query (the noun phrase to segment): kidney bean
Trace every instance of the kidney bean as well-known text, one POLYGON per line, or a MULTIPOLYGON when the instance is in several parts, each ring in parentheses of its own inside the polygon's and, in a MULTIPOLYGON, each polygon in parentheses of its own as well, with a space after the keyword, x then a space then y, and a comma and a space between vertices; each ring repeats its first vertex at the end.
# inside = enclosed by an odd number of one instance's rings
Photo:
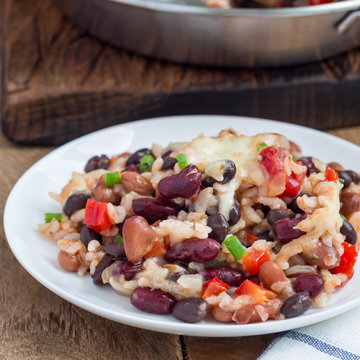
POLYGON ((105 179, 102 175, 93 191, 94 197, 96 201, 110 203, 115 204, 119 202, 121 198, 121 197, 118 193, 114 192, 114 190, 112 186, 108 187, 106 185, 106 181, 105 179))
POLYGON ((352 213, 360 210, 360 195, 354 192, 341 192, 340 199, 342 206, 340 211, 345 217, 349 217, 352 213))
POLYGON ((196 323, 201 321, 206 315, 209 309, 209 306, 207 302, 200 298, 194 297, 189 297, 191 298, 186 298, 176 303, 173 308, 173 313, 174 317, 184 322, 192 323, 196 323))
POLYGON ((220 244, 215 240, 210 238, 202 239, 195 238, 191 238, 184 241, 175 245, 169 247, 164 255, 164 259, 169 262, 174 262, 172 261, 179 260, 187 263, 194 262, 199 262, 201 263, 209 261, 215 258, 218 254, 220 248, 220 244))
POLYGON ((270 210, 267 215, 267 220, 270 225, 275 225, 275 223, 279 221, 279 220, 293 218, 294 216, 294 214, 292 210, 288 209, 273 209, 275 210, 270 210))
POLYGON ((312 300, 310 296, 307 292, 300 292, 302 293, 297 293, 293 295, 285 301, 285 302, 281 309, 281 313, 287 318, 291 318, 296 317, 303 314, 304 313, 312 306, 312 300))
POLYGON ((81 264, 77 256, 75 255, 68 254, 67 252, 61 250, 58 255, 58 263, 65 269, 69 271, 76 271, 79 267, 81 264))
POLYGON ((112 275, 114 276, 118 276, 123 275, 126 281, 129 281, 133 279, 138 272, 142 270, 144 261, 143 260, 138 262, 125 261, 117 265, 116 266, 113 270, 112 275))
POLYGON ((240 204, 235 200, 234 204, 231 206, 229 214, 229 218, 228 222, 230 226, 234 225, 240 220, 241 216, 240 204))
POLYGON ((245 279, 245 278, 241 272, 232 268, 226 267, 211 267, 203 269, 199 272, 203 277, 204 281, 206 282, 216 277, 230 286, 235 287, 239 286, 245 279))
POLYGON ((305 234, 306 233, 301 230, 293 228, 298 225, 301 221, 305 219, 306 215, 307 214, 305 214, 298 218, 288 219, 284 219, 279 221, 275 224, 273 229, 274 233, 274 234, 277 239, 281 244, 285 244, 305 234))
POLYGON ((107 254, 112 256, 115 258, 122 258, 126 257, 125 253, 124 244, 119 242, 110 242, 106 244, 105 245, 103 249, 107 254))
POLYGON ((96 232, 95 231, 84 224, 83 225, 80 234, 80 239, 85 246, 87 247, 90 241, 92 240, 96 240, 100 242, 101 242, 101 235, 96 232))
POLYGON ((84 170, 86 173, 90 172, 94 170, 101 169, 108 169, 109 167, 110 162, 109 158, 105 155, 100 155, 102 156, 95 156, 89 159, 84 169, 84 170))
POLYGON ((131 164, 133 165, 130 165, 124 168, 121 172, 122 173, 126 171, 133 172, 135 172, 140 173, 139 168, 139 166, 137 165, 131 164))
POLYGON ((357 234, 354 228, 351 223, 349 223, 345 218, 342 227, 341 226, 340 231, 345 237, 345 241, 353 245, 356 245, 357 241, 357 234))
POLYGON ((141 158, 146 155, 152 155, 151 150, 147 148, 142 148, 133 153, 126 161, 125 165, 127 166, 132 165, 136 165, 140 164, 141 158))
POLYGON ((224 216, 218 212, 217 212, 207 217, 207 226, 209 226, 212 230, 212 231, 209 235, 210 238, 214 239, 220 243, 221 244, 224 240, 226 236, 230 231, 229 225, 224 216))
POLYGON ((281 282, 286 281, 286 276, 284 272, 278 264, 273 261, 267 261, 260 266, 258 276, 259 280, 267 287, 271 290, 271 286, 277 282, 281 282))
POLYGON ((158 183, 158 190, 161 196, 165 198, 170 199, 180 197, 188 199, 194 196, 199 190, 202 182, 202 178, 201 174, 198 169, 195 165, 191 164, 181 170, 179 174, 172 175, 164 178, 158 183))
POLYGON ((228 323, 233 321, 232 319, 233 313, 231 312, 227 312, 222 309, 218 306, 212 308, 211 311, 214 318, 217 321, 225 323, 228 323))
POLYGON ((344 171, 337 170, 336 172, 338 173, 339 178, 343 179, 344 183, 343 184, 343 189, 347 188, 352 183, 352 179, 351 175, 344 171))
POLYGON ((85 208, 87 200, 91 197, 90 196, 82 193, 75 193, 71 195, 70 195, 66 201, 63 208, 64 213, 69 217, 74 213, 79 210, 85 208))
POLYGON ((322 279, 318 274, 312 273, 305 273, 303 274, 297 275, 295 282, 293 284, 293 288, 296 293, 307 292, 312 298, 318 295, 321 291, 323 289, 324 283, 322 279))
POLYGON ((153 289, 146 287, 140 287, 135 289, 130 298, 131 304, 137 308, 145 312, 160 314, 167 314, 171 313, 174 306, 177 300, 170 294, 163 291, 159 289, 153 289))
POLYGON ((102 272, 103 272, 105 268, 109 267, 114 261, 114 259, 108 255, 105 255, 102 259, 98 266, 97 266, 95 271, 93 275, 92 274, 93 283, 96 285, 104 285, 102 278, 102 272))
POLYGON ((161 170, 166 170, 173 169, 176 163, 177 163, 177 159, 172 157, 166 157, 164 160, 161 170))
POLYGON ((139 173, 126 171, 127 172, 123 172, 121 176, 122 182, 123 188, 124 186, 125 191, 129 192, 133 191, 139 194, 140 195, 148 196, 152 196, 154 194, 154 190, 150 181, 148 180, 140 174, 139 173))
POLYGON ((346 173, 347 173, 351 176, 352 180, 355 184, 359 184, 360 182, 360 175, 356 172, 352 170, 347 170, 346 173))
POLYGON ((339 253, 335 247, 331 246, 332 247, 322 244, 320 244, 314 248, 313 253, 313 257, 308 257, 304 256, 306 263, 310 265, 315 265, 321 269, 331 269, 337 266, 340 261, 340 257, 339 253))
POLYGON ((305 175, 309 176, 311 173, 316 172, 314 173, 319 173, 319 171, 315 166, 313 163, 312 158, 313 157, 303 157, 298 160, 303 164, 303 165, 307 167, 307 174, 305 175))
POLYGON ((132 204, 134 213, 145 218, 149 223, 153 223, 158 220, 162 220, 167 219, 168 216, 177 216, 177 215, 181 209, 176 205, 167 201, 159 199, 153 198, 142 198, 138 199, 135 199, 132 204))
POLYGON ((331 162, 327 164, 328 166, 337 171, 338 170, 343 171, 345 170, 343 166, 337 162, 331 162))
POLYGON ((149 249, 153 241, 157 239, 156 233, 143 217, 137 216, 132 216, 125 221, 122 232, 123 236, 123 240, 125 252, 128 259, 133 262, 139 262, 149 249))

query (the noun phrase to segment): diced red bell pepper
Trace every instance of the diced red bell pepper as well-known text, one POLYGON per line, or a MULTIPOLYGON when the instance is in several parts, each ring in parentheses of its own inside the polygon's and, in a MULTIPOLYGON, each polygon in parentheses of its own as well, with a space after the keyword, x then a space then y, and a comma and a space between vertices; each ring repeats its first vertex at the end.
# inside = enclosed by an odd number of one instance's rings
POLYGON ((261 150, 260 155, 262 159, 261 160, 262 165, 264 166, 268 174, 271 176, 275 175, 281 172, 284 172, 284 168, 283 159, 279 158, 278 151, 275 147, 270 146, 261 150))
POLYGON ((258 240, 258 237, 250 232, 246 231, 245 232, 246 236, 246 240, 248 244, 251 244, 257 240, 258 240))
POLYGON ((206 299, 208 297, 212 296, 216 296, 230 288, 230 286, 223 282, 217 277, 214 277, 214 278, 204 284, 203 287, 202 299, 206 299))
POLYGON ((333 181, 335 182, 339 180, 338 174, 335 170, 328 166, 326 166, 325 175, 325 179, 328 181, 333 181))
POLYGON ((285 186, 285 190, 282 196, 287 197, 295 197, 299 192, 302 184, 306 176, 306 171, 305 169, 302 173, 298 174, 296 174, 292 172, 290 176, 287 179, 285 186))
POLYGON ((92 199, 88 199, 86 204, 85 211, 85 215, 83 223, 95 231, 99 233, 103 231, 109 231, 112 224, 112 222, 109 217, 107 210, 107 204, 103 202, 99 202, 92 199))
POLYGON ((359 250, 359 249, 356 245, 352 245, 346 242, 343 242, 344 253, 341 257, 340 262, 338 266, 332 269, 332 273, 336 274, 338 273, 342 273, 346 274, 349 280, 353 277, 354 271, 354 267, 358 256, 359 250))
POLYGON ((265 262, 269 261, 270 259, 269 253, 267 251, 258 249, 250 249, 243 259, 243 264, 242 266, 243 270, 248 272, 251 276, 256 275, 258 274, 260 266, 265 262))
POLYGON ((274 292, 267 290, 261 286, 252 281, 247 279, 238 287, 234 293, 234 294, 239 295, 247 295, 251 296, 254 300, 254 301, 260 305, 261 305, 268 301, 273 299, 277 296, 274 292))

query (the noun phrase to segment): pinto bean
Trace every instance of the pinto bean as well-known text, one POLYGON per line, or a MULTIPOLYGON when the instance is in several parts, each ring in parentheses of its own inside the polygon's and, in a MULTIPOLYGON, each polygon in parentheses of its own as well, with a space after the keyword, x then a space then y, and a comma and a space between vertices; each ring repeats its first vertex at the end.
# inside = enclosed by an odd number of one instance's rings
POLYGON ((340 256, 336 248, 332 247, 322 244, 320 244, 314 248, 312 257, 303 256, 307 264, 314 265, 318 266, 318 268, 323 269, 331 269, 338 265, 340 260, 340 256))
POLYGON ((149 196, 153 195, 154 191, 153 187, 149 180, 148 180, 140 174, 132 171, 126 171, 124 172, 123 172, 121 177, 123 186, 126 191, 129 192, 133 191, 141 195, 148 196, 149 196))
POLYGON ((260 266, 258 276, 260 281, 264 283, 265 286, 271 289, 271 287, 274 283, 286 281, 286 276, 284 272, 278 264, 273 261, 267 261, 260 266))
POLYGON ((61 250, 59 253, 58 258, 58 263, 65 269, 71 271, 75 271, 79 268, 81 264, 77 256, 75 255, 68 254, 67 252, 61 250))
POLYGON ((104 202, 109 203, 109 202, 114 204, 119 202, 121 198, 121 197, 118 193, 114 192, 114 190, 112 186, 108 187, 106 185, 105 177, 101 176, 96 186, 93 191, 95 200, 102 202, 104 202))
POLYGON ((354 192, 345 192, 340 195, 340 200, 342 203, 341 212, 345 217, 349 217, 352 213, 360 210, 360 195, 354 192))
POLYGON ((331 163, 326 164, 330 167, 335 170, 339 171, 343 171, 345 170, 343 166, 337 162, 329 162, 331 163))
POLYGON ((125 221, 122 232, 123 236, 123 241, 124 245, 125 253, 129 261, 133 262, 137 262, 141 260, 143 256, 147 253, 151 245, 157 238, 156 233, 143 217, 139 216, 132 216, 125 221))
POLYGON ((234 321, 232 319, 233 313, 231 312, 227 312, 220 308, 221 307, 215 306, 217 307, 212 308, 211 312, 215 320, 221 322, 226 323, 234 321))

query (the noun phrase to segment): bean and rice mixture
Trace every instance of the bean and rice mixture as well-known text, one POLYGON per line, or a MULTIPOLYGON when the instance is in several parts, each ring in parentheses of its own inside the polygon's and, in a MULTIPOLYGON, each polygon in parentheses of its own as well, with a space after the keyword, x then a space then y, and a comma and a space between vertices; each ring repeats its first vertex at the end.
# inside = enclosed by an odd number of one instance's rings
POLYGON ((199 322, 206 316, 221 322, 244 324, 299 316, 312 307, 324 307, 329 297, 352 278, 358 251, 356 244, 360 227, 360 176, 354 171, 346 170, 338 163, 325 164, 314 157, 303 157, 299 146, 279 134, 265 133, 254 136, 237 135, 234 130, 224 130, 216 137, 199 136, 190 142, 170 143, 165 149, 156 144, 132 153, 124 153, 110 158, 105 155, 92 157, 86 164, 84 173, 75 172, 59 194, 49 194, 62 205, 62 213, 45 213, 46 223, 39 225, 40 232, 56 241, 60 249, 58 262, 66 270, 75 271, 82 276, 89 272, 95 285, 109 284, 117 293, 129 296, 132 305, 145 312, 164 314, 172 313, 177 319, 187 322, 199 322))

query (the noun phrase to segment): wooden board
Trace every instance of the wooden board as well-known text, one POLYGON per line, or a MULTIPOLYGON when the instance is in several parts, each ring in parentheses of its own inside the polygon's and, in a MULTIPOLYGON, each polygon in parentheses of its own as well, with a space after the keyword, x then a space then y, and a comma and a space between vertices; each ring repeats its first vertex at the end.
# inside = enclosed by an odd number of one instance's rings
POLYGON ((355 50, 326 61, 293 67, 257 70, 208 68, 167 63, 146 58, 114 48, 91 37, 64 17, 52 0, 4 0, 6 5, 3 13, 5 33, 2 56, 4 63, 2 122, 3 132, 7 138, 21 143, 57 145, 83 134, 103 127, 137 119, 165 115, 188 114, 220 114, 243 115, 268 118, 302 124, 320 129, 359 124, 360 103, 358 97, 360 86, 360 50, 355 50))

